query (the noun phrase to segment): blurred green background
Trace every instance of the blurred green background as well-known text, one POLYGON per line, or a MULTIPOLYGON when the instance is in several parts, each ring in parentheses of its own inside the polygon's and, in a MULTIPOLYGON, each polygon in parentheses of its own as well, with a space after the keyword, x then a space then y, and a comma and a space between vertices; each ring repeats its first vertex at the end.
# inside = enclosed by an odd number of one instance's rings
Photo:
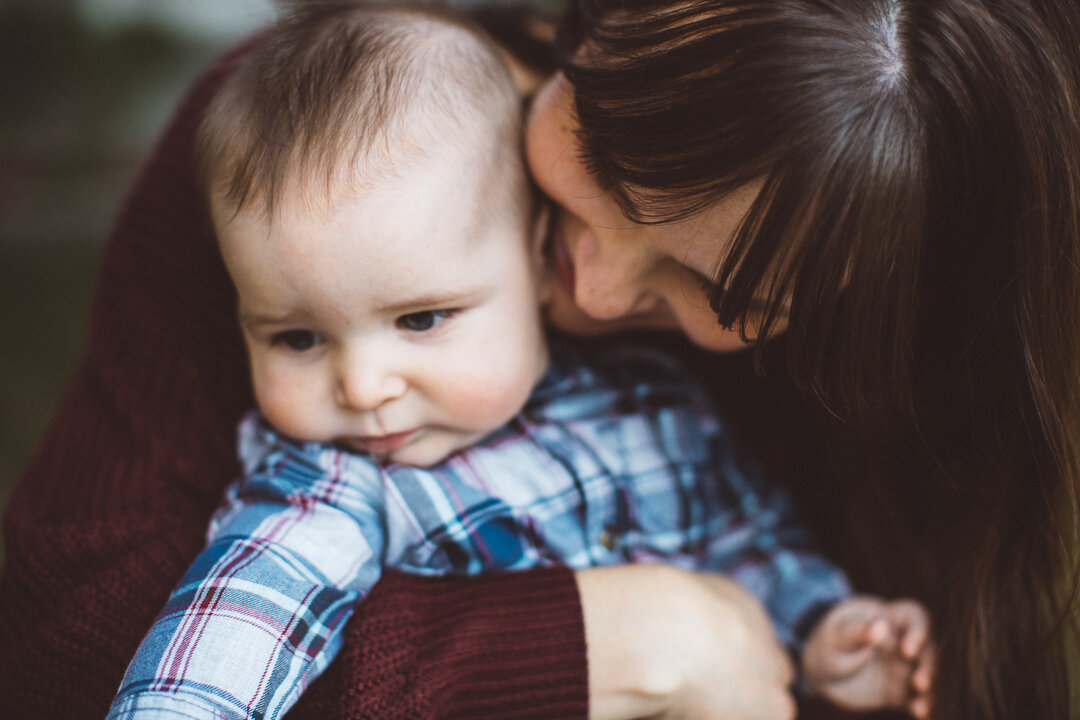
POLYGON ((0 304, 3 327, 0 339, 0 506, 4 501, 57 403, 83 344, 87 311, 99 255, 113 217, 144 156, 187 85, 218 52, 276 15, 274 0, 3 0, 0 4, 0 304))

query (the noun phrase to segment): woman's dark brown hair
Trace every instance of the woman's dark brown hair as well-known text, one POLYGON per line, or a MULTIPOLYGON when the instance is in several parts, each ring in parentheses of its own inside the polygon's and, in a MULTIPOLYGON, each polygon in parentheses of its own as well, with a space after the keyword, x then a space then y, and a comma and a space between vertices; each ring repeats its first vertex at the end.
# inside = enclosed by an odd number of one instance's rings
POLYGON ((899 514, 904 522, 862 522, 866 533, 902 526, 903 536, 866 538, 865 548, 895 547, 908 558, 890 569, 909 578, 886 580, 890 567, 861 577, 873 590, 914 592, 932 603, 940 646, 935 712, 943 718, 1069 717, 1069 644, 1075 636, 1080 468, 1080 15, 1075 0, 578 0, 563 26, 564 70, 574 87, 584 160, 633 220, 660 223, 692 214, 753 179, 765 183, 730 247, 718 258, 712 303, 720 323, 748 330, 749 301, 766 293, 775 309, 749 331, 767 337, 782 304, 791 303, 785 345, 794 380, 858 430, 861 462, 849 463, 834 488, 881 487, 882 508, 853 502, 851 514, 899 514))

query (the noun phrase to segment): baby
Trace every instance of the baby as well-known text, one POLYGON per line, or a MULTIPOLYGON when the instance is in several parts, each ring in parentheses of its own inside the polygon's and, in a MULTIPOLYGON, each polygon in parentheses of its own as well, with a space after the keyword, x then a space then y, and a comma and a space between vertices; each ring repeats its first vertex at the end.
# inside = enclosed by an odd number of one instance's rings
POLYGON ((183 577, 128 668, 109 717, 280 718, 339 652, 344 624, 387 566, 423 575, 472 574, 561 563, 575 568, 652 561, 730 574, 763 602, 781 640, 801 659, 804 688, 851 707, 927 707, 931 652, 926 611, 915 602, 852 597, 843 573, 814 552, 782 494, 740 466, 702 390, 670 358, 615 343, 591 351, 545 334, 540 315, 546 287, 542 232, 520 152, 520 101, 498 48, 464 20, 430 6, 318 5, 302 7, 263 34, 213 103, 198 137, 199 157, 221 252, 236 288, 258 410, 243 420, 238 434, 245 475, 232 485, 210 528, 208 546, 183 577))

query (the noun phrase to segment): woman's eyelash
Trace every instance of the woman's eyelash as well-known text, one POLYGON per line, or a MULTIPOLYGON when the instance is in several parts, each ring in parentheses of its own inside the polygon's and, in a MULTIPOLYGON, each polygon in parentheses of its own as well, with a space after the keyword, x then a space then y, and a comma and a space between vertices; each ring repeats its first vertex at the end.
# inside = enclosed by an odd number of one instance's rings
POLYGON ((714 303, 718 304, 724 293, 717 283, 699 274, 698 278, 701 290, 710 306, 715 310, 714 303))

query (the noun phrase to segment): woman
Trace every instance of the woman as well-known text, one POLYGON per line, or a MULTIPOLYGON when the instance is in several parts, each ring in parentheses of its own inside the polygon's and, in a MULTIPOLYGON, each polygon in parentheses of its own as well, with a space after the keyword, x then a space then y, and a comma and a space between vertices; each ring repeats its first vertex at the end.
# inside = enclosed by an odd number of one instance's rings
POLYGON ((1076 558, 1080 467, 1080 38, 1076 3, 869 0, 824 2, 581 0, 565 28, 566 68, 535 99, 528 135, 529 162, 541 188, 561 207, 551 240, 567 295, 554 319, 572 327, 577 309, 591 321, 680 329, 701 347, 722 351, 754 337, 759 357, 770 353, 767 337, 784 334, 790 375, 858 433, 857 478, 837 466, 832 488, 852 497, 851 510, 875 519, 856 534, 871 554, 842 553, 864 583, 916 593, 935 605, 941 645, 936 705, 941 718, 1065 717, 1068 712, 1067 642, 1075 629, 1076 558), (856 485, 876 484, 877 509, 856 485), (882 512, 900 516, 895 527, 877 525, 882 512))
MULTIPOLYGON (((705 356, 723 396, 749 395, 746 436, 764 448, 820 444, 812 428, 841 436, 824 453, 763 456, 788 475, 833 548, 866 545, 866 558, 842 551, 861 583, 884 592, 910 588, 936 605, 943 641, 937 705, 942 717, 1062 717, 1066 677, 1050 631, 1070 580, 1063 547, 1073 547, 1077 376, 1077 301, 1075 57, 1065 56, 1070 45, 1041 27, 1076 29, 1070 8, 1053 9, 1053 23, 1015 19, 1016 28, 1035 27, 1009 51, 1065 67, 1022 68, 1025 81, 1000 90, 939 79, 939 96, 956 93, 999 111, 1023 84, 1029 113, 983 133, 1014 145, 1000 150, 954 118, 936 117, 916 136, 944 134, 908 173, 933 185, 921 214, 876 213, 884 197, 909 212, 919 208, 916 183, 878 184, 893 156, 869 164, 879 175, 833 177, 822 164, 807 103, 841 93, 828 74, 790 108, 761 73, 819 68, 846 36, 841 27, 891 26, 863 0, 814 4, 817 23, 783 21, 789 31, 753 34, 770 10, 734 12, 718 1, 704 4, 705 16, 744 35, 742 47, 713 46, 708 64, 752 69, 757 81, 736 88, 743 109, 729 127, 716 114, 725 99, 702 94, 688 110, 685 88, 659 72, 702 55, 694 41, 717 35, 662 2, 576 16, 565 80, 557 80, 538 97, 527 144, 539 183, 564 207, 552 247, 586 319, 630 325, 677 326, 702 347, 732 350, 748 338, 780 334, 782 342, 756 343, 768 380, 726 377, 744 369, 746 357, 705 356), (780 374, 787 366, 849 423, 833 423, 789 395, 780 374), (821 502, 805 471, 818 454, 845 472, 809 473, 839 479, 843 503, 821 502), (648 133, 650 106, 683 121, 682 134, 648 133), (719 332, 703 301, 703 283, 725 289, 713 298, 721 321, 747 336, 719 332), (711 131, 732 146, 724 161, 703 155, 711 131), (603 184, 579 174, 578 142, 603 184), (782 55, 813 28, 799 62, 782 55), (627 221, 623 210, 669 221, 655 226, 627 221), (1010 256, 1012 236, 1026 239, 1019 267, 1010 256), (956 543, 939 563, 932 553, 943 536, 956 543), (630 140, 641 144, 641 162, 618 151, 630 140), (836 208, 839 187, 854 188, 852 202, 836 208), (628 53, 604 44, 622 37, 636 44, 628 53), (645 19, 645 42, 634 41, 634 18, 645 19), (777 430, 773 417, 783 417, 797 429, 777 430), (605 66, 613 57, 630 61, 626 69, 605 66), (1025 151, 1054 142, 1054 154, 1025 151), (878 517, 884 501, 896 519, 878 517)), ((229 65, 229 58, 198 82, 163 138, 113 229, 96 295, 86 353, 56 419, 11 499, 5 523, 8 558, 0 585, 1 705, 27 717, 102 716, 128 659, 180 572, 199 549, 206 518, 235 468, 230 440, 235 419, 251 402, 232 312, 234 298, 215 251, 190 165, 191 132, 229 65)), ((573 574, 558 570, 437 583, 393 575, 378 587, 352 624, 343 656, 295 709, 298 717, 616 717, 653 712, 665 717, 788 718, 790 669, 771 644, 758 608, 728 581, 659 568, 627 567, 573 574)), ((960 26, 994 29, 974 3, 938 3, 933 7, 980 16, 960 26)), ((991 65, 995 82, 1019 73, 1023 59, 991 65)), ((896 123, 920 118, 935 98, 923 95, 896 123)), ((910 36, 898 24, 892 46, 903 49, 910 36)), ((557 317, 574 322, 579 314, 565 303, 557 317)))

